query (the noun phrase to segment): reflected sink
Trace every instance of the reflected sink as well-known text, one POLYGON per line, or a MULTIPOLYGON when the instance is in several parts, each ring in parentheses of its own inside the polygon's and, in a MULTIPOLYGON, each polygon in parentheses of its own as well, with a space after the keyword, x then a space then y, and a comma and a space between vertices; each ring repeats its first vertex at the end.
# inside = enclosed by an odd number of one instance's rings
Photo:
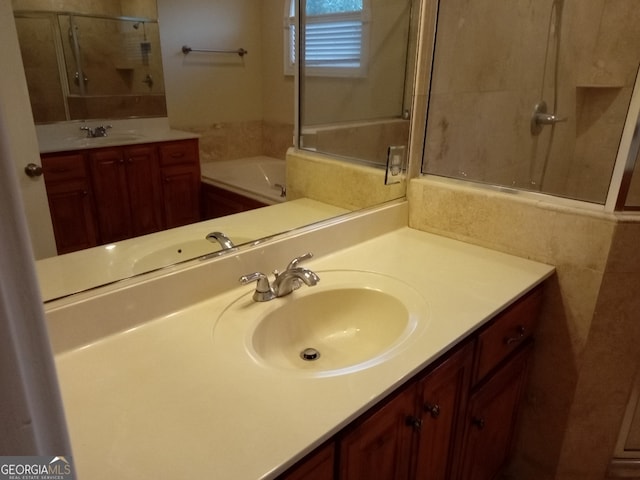
POLYGON ((122 132, 124 133, 110 132, 106 137, 69 137, 64 139, 65 142, 74 146, 79 147, 117 145, 126 143, 143 141, 144 137, 138 133, 122 132))
MULTIPOLYGON (((217 243, 213 243, 203 238, 201 239, 191 240, 177 243, 167 246, 160 247, 141 257, 133 262, 133 272, 134 274, 147 272, 153 270, 184 261, 189 260, 215 252, 220 251, 222 247, 217 243)), ((253 239, 233 236, 232 240, 237 246, 250 241, 253 239)))
POLYGON ((242 341, 245 350, 254 361, 268 367, 317 376, 341 375, 371 367, 400 352, 407 341, 419 333, 427 324, 427 305, 422 296, 407 284, 391 277, 370 272, 341 270, 316 272, 322 281, 315 287, 302 287, 290 295, 262 303, 253 302, 250 294, 243 296, 231 305, 220 317, 214 333, 222 342, 229 323, 240 322, 243 317, 248 320, 244 339, 226 339, 226 341, 242 341))

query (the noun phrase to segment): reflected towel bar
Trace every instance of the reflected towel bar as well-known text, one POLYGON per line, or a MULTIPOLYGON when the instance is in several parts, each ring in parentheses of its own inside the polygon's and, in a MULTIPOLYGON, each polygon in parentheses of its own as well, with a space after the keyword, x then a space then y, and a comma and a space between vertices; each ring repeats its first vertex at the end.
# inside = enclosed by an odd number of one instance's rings
POLYGON ((249 52, 243 48, 240 48, 236 50, 224 50, 202 49, 196 49, 185 45, 182 48, 182 53, 186 55, 191 52, 217 53, 221 53, 225 54, 230 53, 236 54, 242 57, 249 52))

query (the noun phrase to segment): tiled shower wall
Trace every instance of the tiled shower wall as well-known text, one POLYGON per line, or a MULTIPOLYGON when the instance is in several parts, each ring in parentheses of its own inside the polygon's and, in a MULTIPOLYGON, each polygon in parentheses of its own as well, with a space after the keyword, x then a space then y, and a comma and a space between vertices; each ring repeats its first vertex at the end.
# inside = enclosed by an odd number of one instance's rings
POLYGON ((455 38, 439 38, 436 52, 426 152, 429 172, 459 178, 467 178, 497 184, 547 192, 595 202, 604 202, 640 57, 640 12, 633 0, 546 0, 534 2, 495 2, 487 0, 441 2, 438 35, 445 31, 455 32, 455 38), (558 100, 556 115, 568 118, 565 123, 557 124, 552 135, 548 126, 537 136, 530 134, 530 119, 535 105, 544 99, 552 110, 556 92, 558 100), (557 85, 554 79, 556 51, 559 58, 557 85), (557 24, 552 21, 562 11, 557 24))
POLYGON ((211 162, 265 155, 284 160, 288 148, 293 145, 293 124, 257 120, 253 121, 233 122, 220 122, 209 126, 184 128, 200 135, 200 162, 211 162))

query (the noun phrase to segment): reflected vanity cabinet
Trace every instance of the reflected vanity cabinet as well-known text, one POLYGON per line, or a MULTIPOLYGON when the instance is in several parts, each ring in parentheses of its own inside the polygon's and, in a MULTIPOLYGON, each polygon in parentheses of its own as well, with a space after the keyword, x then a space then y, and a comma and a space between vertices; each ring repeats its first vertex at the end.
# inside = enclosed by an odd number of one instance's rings
POLYGON ((517 418, 527 376, 528 362, 532 349, 532 335, 536 327, 542 296, 542 286, 538 286, 413 378, 372 409, 346 427, 327 443, 310 454, 281 476, 280 480, 311 478, 315 480, 368 480, 374 478, 380 480, 492 480, 497 477, 512 453, 517 418))
POLYGON ((200 173, 197 139, 99 148, 68 152, 42 154, 43 171, 58 254, 61 254, 150 233, 199 221, 200 173))

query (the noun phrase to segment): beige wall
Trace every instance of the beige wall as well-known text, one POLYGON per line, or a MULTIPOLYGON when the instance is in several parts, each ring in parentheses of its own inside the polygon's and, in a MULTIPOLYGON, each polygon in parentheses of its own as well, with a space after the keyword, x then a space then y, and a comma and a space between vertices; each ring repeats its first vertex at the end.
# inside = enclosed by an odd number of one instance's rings
POLYGON ((181 2, 158 0, 158 7, 161 31, 168 114, 172 127, 192 131, 201 135, 201 160, 205 162, 238 158, 264 154, 284 159, 287 148, 293 144, 294 94, 293 77, 284 76, 282 19, 284 12, 284 0, 222 0, 214 3, 204 0, 188 0, 181 2), (185 57, 180 50, 186 44, 194 48, 215 49, 246 49, 249 53, 242 58, 235 54, 191 53, 185 57))

